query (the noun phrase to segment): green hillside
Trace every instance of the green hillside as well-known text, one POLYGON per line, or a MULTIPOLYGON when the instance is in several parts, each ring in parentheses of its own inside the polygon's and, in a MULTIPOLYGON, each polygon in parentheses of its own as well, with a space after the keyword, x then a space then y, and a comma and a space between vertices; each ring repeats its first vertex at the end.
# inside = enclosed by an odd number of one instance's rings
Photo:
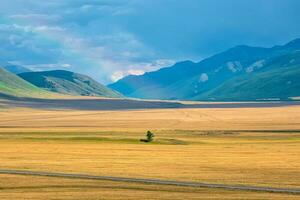
POLYGON ((230 79, 214 89, 197 96, 193 99, 200 100, 246 100, 269 99, 287 99, 291 97, 296 97, 300 96, 300 51, 297 51, 281 56, 275 58, 270 61, 266 66, 255 73, 251 73, 243 75, 230 79))
POLYGON ((121 95, 117 92, 113 91, 113 90, 106 87, 87 76, 84 75, 62 70, 53 70, 55 71, 32 72, 23 73, 19 74, 20 77, 34 85, 40 88, 45 89, 49 91, 56 92, 69 95, 92 96, 115 97, 120 97, 121 95))
POLYGON ((49 97, 54 96, 57 94, 46 91, 45 91, 29 83, 18 76, 12 73, 5 70, 4 68, 0 67, 0 93, 14 96, 25 97, 49 97))
POLYGON ((226 82, 220 86, 215 89, 195 97, 193 97, 197 100, 212 100, 221 101, 244 100, 251 100, 274 99, 278 99, 285 100, 291 97, 296 97, 300 96, 300 84, 299 80, 300 74, 300 66, 295 67, 283 68, 255 74, 248 77, 243 76, 232 79, 226 82))

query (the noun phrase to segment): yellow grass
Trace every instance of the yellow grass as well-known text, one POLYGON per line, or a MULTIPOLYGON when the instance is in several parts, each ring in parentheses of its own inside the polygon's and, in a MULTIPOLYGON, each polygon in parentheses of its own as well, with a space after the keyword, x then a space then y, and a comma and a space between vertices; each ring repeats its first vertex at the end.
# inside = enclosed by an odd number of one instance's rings
POLYGON ((252 108, 210 109, 162 109, 150 110, 128 111, 77 111, 69 110, 51 111, 27 109, 16 109, 2 110, 0 113, 0 126, 2 131, 8 131, 15 130, 19 131, 42 130, 52 131, 65 130, 94 131, 98 130, 102 131, 106 130, 111 131, 141 131, 149 129, 162 130, 289 130, 300 129, 300 106, 288 106, 290 107, 266 108, 252 108))
POLYGON ((259 199, 268 200, 276 200, 297 199, 297 196, 284 194, 259 193, 239 191, 232 191, 207 189, 170 186, 162 186, 142 184, 126 183, 120 183, 105 181, 96 181, 76 180, 51 178, 31 177, 29 182, 28 177, 18 176, 6 176, 0 175, 0 199, 3 200, 22 199, 39 200, 75 200, 108 199, 112 200, 129 199, 158 199, 162 200, 169 199, 175 200, 190 199, 200 199, 204 200, 213 199, 225 199, 229 200, 236 199, 255 200, 259 199))
POLYGON ((75 133, 45 134, 47 133, 18 135, 12 134, 1 134, 2 138, 0 142, 1 148, 0 168, 15 169, 26 169, 46 171, 69 172, 130 177, 159 178, 163 179, 188 180, 218 183, 261 185, 267 185, 279 187, 299 187, 300 174, 299 149, 300 138, 299 134, 284 133, 267 136, 263 133, 243 133, 230 135, 203 135, 195 133, 186 134, 158 132, 157 143, 149 144, 139 143, 138 139, 145 135, 127 133, 125 137, 117 133, 75 133))
MULTIPOLYGON (((264 186, 300 188, 300 132, 300 107, 295 105, 290 107, 268 108, 205 109, 185 109, 122 111, 57 111, 25 109, 10 109, 0 111, 0 169, 21 169, 60 172, 68 172, 128 177, 154 178, 232 184, 259 185, 264 186), (155 130, 156 135, 155 142, 151 144, 140 143, 139 139, 143 138, 147 129, 155 130)), ((62 195, 62 199, 77 199, 78 193, 81 199, 96 199, 97 195, 104 195, 104 199, 119 199, 118 194, 124 194, 125 199, 133 198, 138 199, 148 199, 154 196, 169 199, 185 199, 189 198, 204 199, 210 196, 216 199, 224 198, 231 199, 287 199, 286 195, 246 192, 237 192, 220 190, 196 189, 175 189, 169 186, 163 191, 158 190, 162 186, 145 186, 133 184, 69 180, 61 181, 54 178, 41 178, 25 177, 14 179, 2 175, 8 182, 0 178, 0 199, 11 197, 18 200, 18 191, 22 191, 38 199, 39 194, 47 199, 51 199, 52 194, 56 192, 62 195), (14 180, 20 180, 20 189, 2 189, 14 184, 14 180), (52 184, 56 187, 35 188, 38 183, 43 185, 52 184), (34 188, 22 188, 27 183, 34 188), (108 187, 99 189, 98 183, 108 187), (43 190, 48 190, 45 195, 40 194, 43 190), (147 189, 135 189, 141 187, 147 189)), ((291 195, 287 196, 292 199, 297 197, 291 195)))

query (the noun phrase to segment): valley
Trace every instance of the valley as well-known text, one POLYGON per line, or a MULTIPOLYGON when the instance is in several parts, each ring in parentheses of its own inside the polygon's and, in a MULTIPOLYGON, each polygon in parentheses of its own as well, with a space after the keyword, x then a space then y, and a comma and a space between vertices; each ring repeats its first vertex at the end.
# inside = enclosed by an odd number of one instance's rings
POLYGON ((206 200, 300 200, 300 0, 191 0, 185 1, 163 0, 1 0, 0 5, 0 168, 0 200, 206 200))
POLYGON ((299 160, 300 128, 300 111, 298 71, 298 59, 300 53, 287 51, 286 46, 299 47, 293 42, 284 46, 268 49, 260 49, 241 46, 237 47, 197 64, 188 61, 175 64, 175 66, 139 76, 129 76, 107 87, 85 75, 63 70, 33 72, 19 66, 0 67, 0 199, 32 199, 41 200, 64 199, 94 199, 100 196, 106 199, 232 199, 295 199, 299 198, 300 164, 299 160), (237 61, 231 63, 230 59, 240 58, 249 64, 266 55, 272 56, 264 67, 240 68, 241 64, 237 61), (219 75, 220 80, 209 82, 212 75, 201 70, 226 62, 219 75), (142 87, 129 94, 114 87, 120 83, 125 90, 134 86, 142 87), (154 133, 154 140, 145 140, 147 131, 154 133), (196 72, 202 72, 201 76, 190 76, 196 72), (239 52, 246 51, 250 58, 239 52), (185 71, 187 66, 192 71, 185 71), (276 53, 280 48, 280 56, 276 53), (181 80, 176 80, 180 74, 181 80), (129 79, 129 84, 123 82, 129 79), (215 58, 222 58, 220 62, 215 58), (201 64, 200 68, 194 67, 201 64))

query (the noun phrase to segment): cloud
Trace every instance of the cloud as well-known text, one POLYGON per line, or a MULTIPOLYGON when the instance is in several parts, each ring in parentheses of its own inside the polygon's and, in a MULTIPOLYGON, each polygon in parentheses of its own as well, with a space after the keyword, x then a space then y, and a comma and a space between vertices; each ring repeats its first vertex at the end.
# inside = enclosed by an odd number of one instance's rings
POLYGON ((119 70, 116 71, 112 73, 111 77, 110 75, 111 81, 113 81, 114 82, 126 76, 131 75, 142 75, 146 72, 147 72, 159 69, 162 67, 167 67, 172 65, 176 62, 175 61, 166 59, 158 59, 151 63, 136 63, 129 65, 129 69, 119 70))
POLYGON ((58 26, 52 26, 42 25, 44 26, 40 26, 32 27, 32 30, 36 32, 42 32, 57 31, 55 32, 65 31, 65 28, 58 26))
MULTIPOLYGON (((274 0, 271 10, 268 2, 261 2, 260 0, 246 1, 229 0, 223 3, 217 0, 189 1, 174 1, 170 0, 160 1, 124 0, 53 0, 49 1, 27 0, 11 0, 9 1, 0 1, 1 20, 0 25, 1 60, 17 60, 26 65, 29 64, 47 68, 59 63, 68 63, 71 70, 87 74, 100 81, 106 83, 134 72, 146 72, 171 65, 176 61, 189 59, 198 60, 238 44, 246 44, 260 46, 284 42, 300 35, 299 16, 298 8, 300 4, 298 0, 290 0, 284 1, 274 0), (280 21, 273 21, 279 17, 280 21)), ((227 66, 232 72, 240 69, 239 65, 233 62, 227 66)))
POLYGON ((105 33, 94 35, 90 37, 78 31, 70 32, 73 28, 49 25, 30 25, 16 24, 0 25, 0 30, 6 30, 8 37, 8 44, 12 50, 16 55, 23 54, 22 58, 10 56, 8 60, 23 60, 23 65, 31 65, 30 67, 39 70, 43 68, 47 69, 63 67, 60 63, 69 63, 69 69, 78 72, 89 75, 102 82, 107 83, 111 82, 130 74, 141 74, 147 71, 151 71, 163 67, 172 65, 175 61, 168 59, 155 59, 154 54, 151 49, 149 49, 134 35, 125 31, 119 30, 110 34, 105 33), (24 56, 29 57, 24 60, 24 56))
POLYGON ((58 26, 50 26, 46 25, 38 26, 22 25, 16 24, 0 24, 0 31, 3 31, 10 32, 10 33, 18 31, 26 33, 46 32, 53 31, 62 31, 66 30, 62 27, 58 26))
POLYGON ((125 75, 126 74, 122 71, 117 71, 113 73, 110 78, 112 78, 110 79, 114 82, 124 77, 125 75))
POLYGON ((131 75, 142 75, 146 72, 144 70, 132 69, 125 71, 119 70, 114 72, 111 76, 111 80, 114 82, 126 76, 131 75))
POLYGON ((24 26, 16 24, 0 24, 0 31, 11 32, 18 31, 29 32, 31 31, 30 26, 24 26))
POLYGON ((133 75, 142 75, 146 72, 143 70, 139 70, 131 69, 133 70, 128 70, 128 74, 133 75))
POLYGON ((10 15, 9 18, 19 20, 27 21, 29 20, 37 22, 37 21, 40 22, 56 22, 60 20, 61 20, 62 17, 59 15, 47 14, 43 14, 31 13, 29 14, 18 14, 10 15))
POLYGON ((15 62, 11 62, 9 63, 19 64, 17 65, 22 65, 32 70, 37 71, 51 70, 62 69, 70 69, 71 67, 71 65, 67 63, 58 63, 42 64, 37 64, 25 65, 21 63, 18 61, 13 61, 15 62))
POLYGON ((144 69, 146 70, 144 71, 151 71, 159 69, 163 67, 168 67, 176 63, 174 62, 176 61, 169 59, 159 59, 155 60, 151 62, 141 62, 132 64, 128 67, 133 68, 139 68, 137 67, 144 69))

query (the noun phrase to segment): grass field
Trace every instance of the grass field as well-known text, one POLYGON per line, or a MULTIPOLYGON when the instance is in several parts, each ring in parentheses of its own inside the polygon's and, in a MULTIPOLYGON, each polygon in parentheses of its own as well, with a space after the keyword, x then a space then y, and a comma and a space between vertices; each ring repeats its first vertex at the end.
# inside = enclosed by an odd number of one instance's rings
POLYGON ((110 131, 125 132, 130 131, 134 132, 138 131, 155 130, 243 130, 300 130, 300 106, 287 106, 285 107, 259 108, 232 108, 228 109, 220 108, 184 109, 158 109, 122 111, 89 111, 67 110, 45 110, 25 109, 21 108, 15 109, 3 109, 0 112, 0 123, 1 131, 23 131, 27 132, 32 130, 37 131, 65 131, 69 130, 82 132, 97 131, 110 131))
MULTIPOLYGON (((0 169, 19 169, 58 172, 69 172, 90 174, 128 177, 153 178, 215 183, 236 184, 290 188, 300 188, 300 106, 291 106, 289 107, 266 108, 206 109, 176 109, 154 110, 124 111, 82 111, 66 110, 2 109, 0 113, 0 169), (145 132, 149 129, 156 133, 155 141, 151 143, 142 143, 138 140, 145 137, 145 132)), ((89 181, 0 175, 0 199, 122 199, 193 199, 296 199, 300 196, 279 194, 247 192, 204 189, 194 189, 179 187, 147 185, 96 181, 89 181)))
POLYGON ((126 199, 170 199, 174 200, 189 199, 202 199, 206 200, 213 199, 235 199, 256 200, 260 199, 265 200, 276 200, 297 199, 296 195, 265 193, 260 193, 237 191, 218 190, 198 188, 181 187, 171 186, 161 186, 144 184, 120 183, 105 181, 96 181, 76 180, 64 179, 32 177, 28 181, 28 177, 16 176, 4 176, 0 175, 0 196, 1 200, 21 199, 40 200, 50 199, 61 200, 72 200, 111 199, 115 200, 126 199))

